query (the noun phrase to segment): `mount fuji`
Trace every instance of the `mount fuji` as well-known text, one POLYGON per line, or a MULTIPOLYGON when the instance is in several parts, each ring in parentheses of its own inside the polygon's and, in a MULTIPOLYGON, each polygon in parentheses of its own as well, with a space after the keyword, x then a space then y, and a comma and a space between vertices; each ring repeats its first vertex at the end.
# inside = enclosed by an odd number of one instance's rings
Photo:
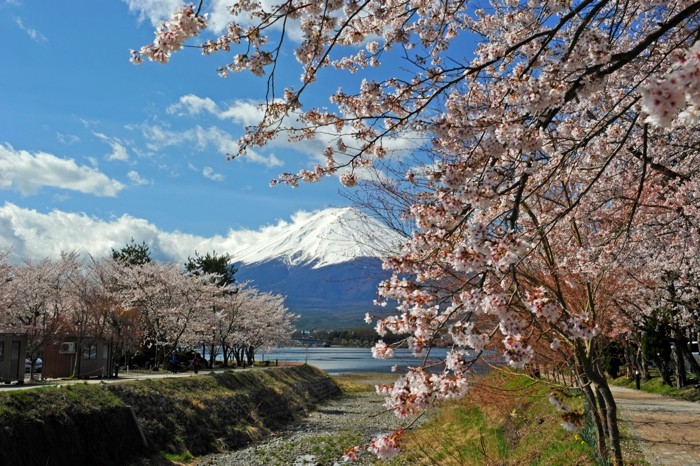
POLYGON ((234 257, 238 271, 236 275, 239 282, 249 281, 261 291, 268 291, 285 295, 287 307, 301 316, 297 326, 304 329, 336 329, 362 326, 365 313, 372 311, 378 283, 389 275, 381 266, 381 258, 393 251, 397 251, 404 237, 377 220, 353 208, 346 207, 325 209, 277 230, 258 243, 236 252, 234 257))

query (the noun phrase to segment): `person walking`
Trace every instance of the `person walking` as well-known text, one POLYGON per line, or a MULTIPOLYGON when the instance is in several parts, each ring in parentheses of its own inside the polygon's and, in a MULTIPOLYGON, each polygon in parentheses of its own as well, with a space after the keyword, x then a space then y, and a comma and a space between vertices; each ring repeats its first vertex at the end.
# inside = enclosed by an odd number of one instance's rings
POLYGON ((194 358, 192 363, 194 372, 196 375, 198 372, 200 367, 202 366, 203 360, 201 356, 198 352, 195 352, 194 358))
POLYGON ((173 351, 170 358, 170 368, 172 373, 176 373, 178 368, 178 357, 176 351, 173 351))

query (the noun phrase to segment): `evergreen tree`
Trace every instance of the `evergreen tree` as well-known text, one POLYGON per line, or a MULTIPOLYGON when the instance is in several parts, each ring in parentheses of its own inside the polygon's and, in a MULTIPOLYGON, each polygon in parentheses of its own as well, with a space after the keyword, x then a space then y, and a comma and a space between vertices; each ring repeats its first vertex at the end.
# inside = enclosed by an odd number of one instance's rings
POLYGON ((218 255, 214 250, 212 253, 207 252, 204 256, 195 251, 195 258, 189 257, 185 265, 187 272, 196 273, 210 273, 217 274, 221 277, 217 281, 217 286, 231 286, 235 281, 235 275, 237 268, 232 264, 229 254, 218 255))
POLYGON ((131 241, 119 250, 112 249, 112 256, 115 261, 128 265, 143 265, 152 261, 151 260, 149 246, 144 242, 137 244, 132 236, 131 241))

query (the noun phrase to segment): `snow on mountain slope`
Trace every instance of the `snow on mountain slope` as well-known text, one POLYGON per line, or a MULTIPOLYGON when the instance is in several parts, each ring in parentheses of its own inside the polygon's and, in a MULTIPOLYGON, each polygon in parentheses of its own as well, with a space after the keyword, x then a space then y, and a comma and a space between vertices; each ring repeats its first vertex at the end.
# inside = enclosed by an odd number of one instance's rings
POLYGON ((313 264, 313 269, 350 261, 362 257, 381 257, 392 251, 396 251, 396 245, 401 243, 401 236, 375 219, 351 207, 344 208, 331 208, 310 214, 305 218, 298 219, 259 243, 235 253, 236 260, 246 264, 258 263, 273 260, 281 260, 289 266, 308 265, 313 264))

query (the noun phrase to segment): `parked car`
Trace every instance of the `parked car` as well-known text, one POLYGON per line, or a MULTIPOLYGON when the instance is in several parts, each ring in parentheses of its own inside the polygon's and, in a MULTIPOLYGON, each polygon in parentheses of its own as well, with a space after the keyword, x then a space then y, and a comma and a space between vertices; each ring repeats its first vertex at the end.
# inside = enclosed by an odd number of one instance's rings
MULTIPOLYGON (((34 368, 34 373, 41 372, 43 364, 42 358, 38 358, 35 363, 34 368)), ((28 357, 26 360, 25 358, 25 372, 29 374, 31 366, 31 362, 29 358, 28 357)))
POLYGON ((689 344, 691 352, 695 360, 700 364, 700 346, 698 345, 698 341, 693 341, 689 344))

